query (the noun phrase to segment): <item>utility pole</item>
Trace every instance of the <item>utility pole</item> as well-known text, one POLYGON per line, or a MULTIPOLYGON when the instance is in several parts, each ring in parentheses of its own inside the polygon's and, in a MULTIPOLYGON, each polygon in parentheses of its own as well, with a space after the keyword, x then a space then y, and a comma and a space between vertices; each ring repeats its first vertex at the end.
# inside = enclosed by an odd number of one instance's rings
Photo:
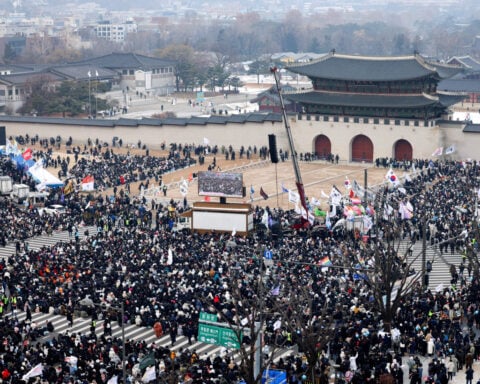
POLYGON ((122 299, 120 307, 108 304, 98 303, 92 303, 94 307, 99 307, 103 309, 107 309, 110 308, 116 310, 120 310, 121 319, 121 323, 122 349, 122 384, 126 384, 126 364, 125 341, 125 336, 124 313, 124 303, 122 299))
POLYGON ((364 190, 365 192, 363 198, 363 204, 364 208, 366 208, 368 203, 368 186, 367 182, 368 176, 368 171, 366 168, 364 171, 364 190))
POLYGON ((427 250, 426 241, 426 217, 424 213, 422 216, 421 224, 422 228, 422 285, 424 289, 428 288, 427 276, 428 276, 426 269, 426 248, 427 250))

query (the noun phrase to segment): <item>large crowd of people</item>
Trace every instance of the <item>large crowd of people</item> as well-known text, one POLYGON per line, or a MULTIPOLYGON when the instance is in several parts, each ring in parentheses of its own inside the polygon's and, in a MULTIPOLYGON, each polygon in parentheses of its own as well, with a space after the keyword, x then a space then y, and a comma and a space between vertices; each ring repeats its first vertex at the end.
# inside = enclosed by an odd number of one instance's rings
MULTIPOLYGON (((266 313, 273 313, 277 305, 285 302, 298 287, 308 287, 313 312, 305 315, 315 317, 326 307, 336 325, 319 355, 315 371, 320 383, 327 383, 334 366, 340 381, 356 383, 403 383, 405 379, 401 366, 407 365, 410 383, 446 383, 461 369, 469 370, 480 353, 480 341, 475 330, 480 326, 478 267, 470 257, 457 267, 458 275, 439 292, 417 289, 406 294, 392 321, 392 331, 386 331, 374 299, 374 288, 367 280, 356 278, 354 268, 320 268, 326 255, 334 265, 347 260, 353 265, 368 257, 363 241, 347 231, 317 231, 307 228, 291 229, 295 217, 292 212, 274 208, 255 208, 254 223, 258 230, 245 237, 219 233, 200 234, 186 230, 174 231, 160 219, 175 220, 172 210, 185 208, 180 202, 153 205, 155 214, 148 208, 145 200, 128 194, 115 193, 113 200, 98 195, 87 210, 90 197, 74 192, 66 196, 59 191, 52 191, 49 202, 66 205, 69 215, 41 216, 35 206, 23 207, 5 199, 0 204, 0 225, 3 243, 20 242, 14 255, 0 262, 3 284, 0 318, 0 370, 3 382, 88 383, 106 383, 115 376, 122 380, 122 353, 126 355, 127 383, 140 382, 142 374, 137 363, 153 352, 162 380, 175 373, 178 383, 237 383, 244 377, 241 365, 230 353, 207 357, 198 355, 193 347, 171 353, 178 335, 185 335, 192 344, 197 340, 199 312, 221 313, 225 320, 235 323, 237 306, 234 295, 239 293, 245 302, 258 296, 258 276, 265 275, 262 288, 269 296, 262 304, 266 313), (127 323, 150 328, 159 323, 163 333, 170 335, 172 348, 156 348, 143 342, 127 340, 123 351, 122 340, 109 334, 107 325, 99 337, 94 327, 86 334, 57 334, 47 325, 33 323, 32 312, 59 313, 73 321, 81 309, 95 321, 127 323), (71 231, 71 240, 37 250, 28 249, 28 238, 47 232, 48 228, 71 231), (86 218, 86 210, 98 230, 81 240, 74 235, 86 218), (40 362, 44 367, 43 374, 23 381, 22 377, 40 362), (271 251, 273 264, 267 266, 261 261, 265 250, 271 251), (427 372, 421 372, 424 358, 432 360, 427 372), (25 320, 19 321, 15 315, 18 310, 27 312, 25 320), (85 298, 101 305, 92 307, 83 305, 85 298), (267 227, 262 226, 266 213, 269 218, 267 227)), ((377 210, 393 207, 387 219, 379 215, 367 241, 387 253, 392 251, 387 245, 389 233, 383 226, 399 223, 398 239, 413 242, 420 240, 425 227, 427 241, 440 247, 443 254, 476 252, 476 207, 479 171, 477 163, 413 161, 410 175, 400 188, 390 188, 377 210), (402 221, 398 203, 408 199, 416 211, 411 219, 402 221)), ((68 171, 78 179, 88 171, 106 188, 115 186, 120 176, 130 175, 126 182, 158 177, 163 173, 190 164, 189 151, 183 153, 176 148, 168 158, 120 155, 108 150, 94 154, 94 160, 79 160, 68 171)), ((285 347, 298 343, 302 336, 285 325, 273 326, 283 315, 278 313, 267 318, 264 342, 285 347)), ((290 357, 276 360, 273 366, 286 371, 289 383, 303 383, 310 367, 301 354, 293 352, 290 357)), ((3 162, 2 173, 30 182, 22 172, 3 162)), ((400 271, 405 261, 399 254, 395 262, 400 271)), ((288 311, 303 311, 291 302, 288 311)), ((332 217, 332 226, 342 217, 332 217)))

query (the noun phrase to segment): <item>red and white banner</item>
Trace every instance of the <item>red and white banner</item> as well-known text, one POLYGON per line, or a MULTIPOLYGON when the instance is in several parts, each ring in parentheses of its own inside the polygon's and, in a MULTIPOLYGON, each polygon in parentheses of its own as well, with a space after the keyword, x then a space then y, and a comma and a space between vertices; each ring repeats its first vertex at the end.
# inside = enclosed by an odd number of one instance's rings
POLYGON ((87 175, 82 181, 82 191, 93 191, 94 189, 94 177, 91 175, 87 175))

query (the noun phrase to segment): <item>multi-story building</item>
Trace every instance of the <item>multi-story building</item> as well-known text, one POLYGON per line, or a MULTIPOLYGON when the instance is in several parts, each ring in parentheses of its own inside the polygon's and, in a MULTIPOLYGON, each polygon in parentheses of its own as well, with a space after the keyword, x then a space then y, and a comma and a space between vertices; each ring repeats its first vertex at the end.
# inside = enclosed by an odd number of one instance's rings
POLYGON ((105 39, 114 42, 120 43, 124 41, 127 34, 129 33, 133 33, 137 31, 137 24, 131 21, 128 21, 124 23, 116 24, 118 23, 111 23, 108 21, 104 21, 99 23, 94 28, 95 34, 97 37, 105 39))
MULTIPOLYGON (((109 82, 113 89, 119 89, 124 90, 126 95, 130 92, 137 92, 146 95, 165 95, 174 91, 175 84, 174 63, 166 60, 128 53, 116 53, 68 64, 50 66, 38 68, 34 66, 21 66, 7 65, 0 67, 0 108, 14 112, 20 108, 28 95, 32 83, 38 81, 44 81, 49 83, 52 88, 64 81, 103 82, 109 82)), ((124 103, 128 105, 128 99, 124 103)))

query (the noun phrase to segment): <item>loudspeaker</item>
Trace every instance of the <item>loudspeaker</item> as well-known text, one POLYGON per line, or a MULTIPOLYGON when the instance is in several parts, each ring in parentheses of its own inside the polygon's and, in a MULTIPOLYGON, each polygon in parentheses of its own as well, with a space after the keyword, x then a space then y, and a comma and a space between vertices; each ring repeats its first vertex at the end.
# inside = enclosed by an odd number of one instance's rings
POLYGON ((0 126, 0 146, 5 146, 6 144, 6 131, 5 126, 0 126))
POLYGON ((277 150, 276 141, 276 136, 273 134, 269 134, 268 136, 269 144, 269 148, 270 158, 272 163, 277 163, 279 162, 277 150))

